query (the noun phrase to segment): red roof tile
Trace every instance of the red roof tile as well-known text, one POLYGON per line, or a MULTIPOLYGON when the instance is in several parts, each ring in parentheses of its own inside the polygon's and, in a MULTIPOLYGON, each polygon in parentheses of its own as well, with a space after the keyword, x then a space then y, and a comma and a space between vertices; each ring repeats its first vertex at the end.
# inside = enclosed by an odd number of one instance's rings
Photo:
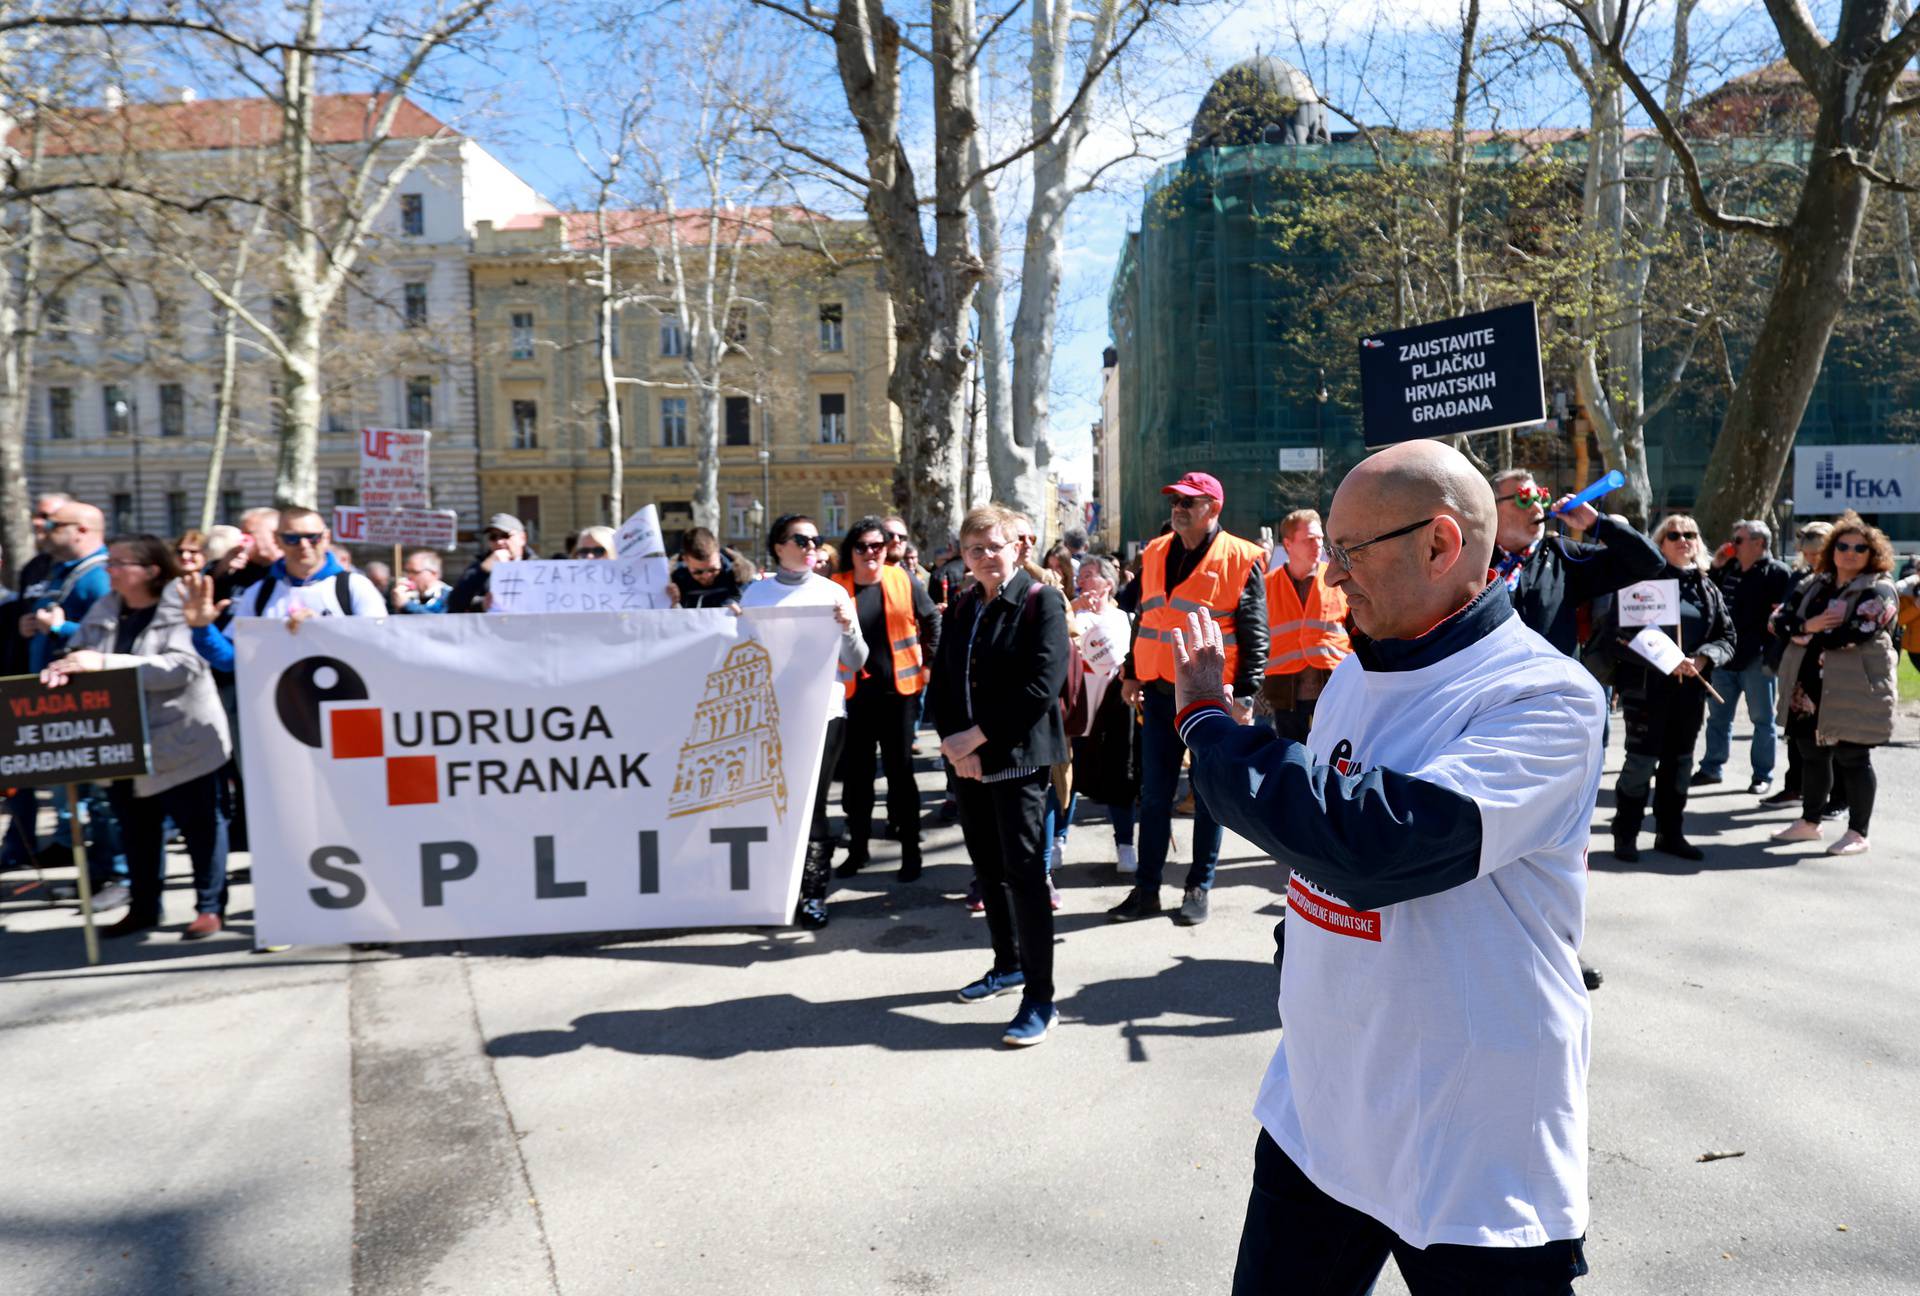
MULTIPOLYGON (((47 156, 94 155, 132 150, 144 152, 193 151, 262 147, 279 142, 283 130, 278 104, 264 98, 130 104, 120 108, 81 109, 45 119, 47 156)), ((317 144, 342 144, 369 140, 377 117, 389 95, 335 94, 317 96, 310 133, 317 144)), ((403 99, 390 127, 388 138, 416 139, 451 133, 446 125, 411 101, 403 99)), ((21 128, 29 140, 34 124, 21 128)), ((24 140, 17 146, 25 151, 31 146, 24 140)))

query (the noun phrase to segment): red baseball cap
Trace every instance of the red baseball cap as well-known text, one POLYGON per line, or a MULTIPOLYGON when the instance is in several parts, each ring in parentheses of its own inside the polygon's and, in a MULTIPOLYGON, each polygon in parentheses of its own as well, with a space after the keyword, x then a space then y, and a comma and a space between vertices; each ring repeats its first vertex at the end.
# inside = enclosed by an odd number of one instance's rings
POLYGON ((1162 495, 1178 495, 1190 498, 1204 496, 1224 504, 1224 493, 1220 482, 1212 475, 1201 472, 1190 472, 1162 489, 1162 495))

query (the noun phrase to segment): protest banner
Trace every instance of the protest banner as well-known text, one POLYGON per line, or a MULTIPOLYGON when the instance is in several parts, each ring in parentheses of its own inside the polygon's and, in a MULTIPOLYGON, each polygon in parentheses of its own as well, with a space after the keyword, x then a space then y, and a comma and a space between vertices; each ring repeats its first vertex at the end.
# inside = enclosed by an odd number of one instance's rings
POLYGON ((385 511, 367 511, 365 515, 365 542, 371 544, 390 544, 396 546, 424 547, 447 551, 457 548, 457 511, 416 508, 398 508, 385 511))
POLYGON ((841 634, 829 608, 770 609, 530 617, 324 618, 287 628, 244 618, 234 624, 259 938, 264 944, 430 940, 565 932, 788 923, 794 910, 841 634))
POLYGON ((1365 445, 1375 448, 1413 439, 1447 437, 1542 422, 1546 412, 1535 308, 1530 301, 1362 338, 1359 347, 1365 445))
POLYGON ((43 685, 35 675, 0 678, 0 787, 65 786, 73 826, 73 847, 88 964, 99 963, 82 808, 76 785, 147 774, 150 767, 145 694, 136 668, 85 673, 56 688, 43 685))
POLYGON ((403 509, 427 509, 430 505, 428 490, 428 452, 431 433, 427 431, 377 428, 364 428, 361 432, 359 506, 371 513, 403 509))
POLYGON ((333 541, 350 544, 366 543, 366 511, 358 506, 334 506, 332 518, 333 541))
POLYGON ((1679 583, 1677 579, 1643 581, 1623 588, 1618 595, 1619 621, 1622 626, 1678 625, 1680 613, 1679 583))

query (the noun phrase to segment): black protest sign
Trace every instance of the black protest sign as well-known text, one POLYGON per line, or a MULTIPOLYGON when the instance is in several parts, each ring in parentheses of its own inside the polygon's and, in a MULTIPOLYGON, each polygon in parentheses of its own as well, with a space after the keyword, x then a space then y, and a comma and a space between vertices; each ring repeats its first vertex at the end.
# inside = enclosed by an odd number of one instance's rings
POLYGON ((1365 444, 1377 447, 1415 439, 1453 436, 1541 422, 1546 416, 1536 315, 1533 303, 1524 303, 1366 337, 1359 344, 1365 444))
POLYGON ((36 675, 0 678, 0 787, 50 786, 144 775, 150 770, 144 693, 137 668, 78 674, 58 688, 46 687, 36 675))

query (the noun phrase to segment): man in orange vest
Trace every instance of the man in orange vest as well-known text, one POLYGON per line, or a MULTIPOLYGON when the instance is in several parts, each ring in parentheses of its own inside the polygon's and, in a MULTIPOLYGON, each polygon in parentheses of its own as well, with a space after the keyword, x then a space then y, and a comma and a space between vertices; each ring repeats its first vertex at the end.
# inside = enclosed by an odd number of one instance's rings
POLYGON ((1311 726, 1314 707, 1333 669, 1352 649, 1344 624, 1347 608, 1344 592, 1325 583, 1324 530, 1320 515, 1313 509, 1299 509, 1287 515, 1280 524, 1281 543, 1286 559, 1265 578, 1269 623, 1269 650, 1260 699, 1279 737, 1305 743, 1311 726))
MULTIPOLYGON (((1149 543, 1142 554, 1138 627, 1123 673, 1122 697, 1142 710, 1138 867, 1134 889, 1107 914, 1112 921, 1132 921, 1162 912, 1159 890, 1171 839, 1172 811, 1185 749, 1175 729, 1173 632, 1186 627, 1189 613, 1204 612, 1217 620, 1223 636, 1228 674, 1240 722, 1249 723, 1267 661, 1265 554, 1259 545, 1224 532, 1217 523, 1225 500, 1220 482, 1210 474, 1193 472, 1162 489, 1171 498, 1171 531, 1149 543)), ((1189 926, 1205 922, 1223 832, 1203 800, 1196 794, 1192 838, 1194 851, 1176 921, 1189 926)))

